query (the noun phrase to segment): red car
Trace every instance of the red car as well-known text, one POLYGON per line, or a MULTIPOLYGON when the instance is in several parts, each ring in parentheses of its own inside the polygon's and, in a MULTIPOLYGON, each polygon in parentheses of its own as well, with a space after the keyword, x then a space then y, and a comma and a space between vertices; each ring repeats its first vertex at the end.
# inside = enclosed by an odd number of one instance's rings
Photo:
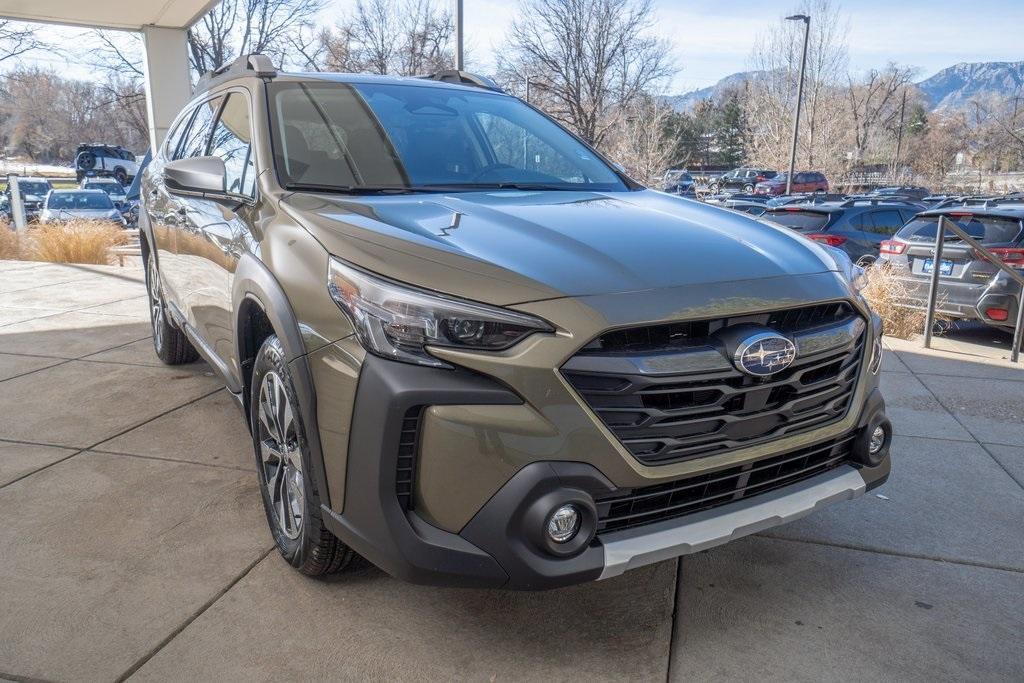
MULTIPOLYGON (((795 174, 794 180, 791 187, 791 193, 829 192, 829 182, 822 172, 800 172, 795 174)), ((787 173, 781 173, 774 178, 758 183, 755 187, 754 194, 771 195, 782 195, 786 193, 786 187, 787 173)))

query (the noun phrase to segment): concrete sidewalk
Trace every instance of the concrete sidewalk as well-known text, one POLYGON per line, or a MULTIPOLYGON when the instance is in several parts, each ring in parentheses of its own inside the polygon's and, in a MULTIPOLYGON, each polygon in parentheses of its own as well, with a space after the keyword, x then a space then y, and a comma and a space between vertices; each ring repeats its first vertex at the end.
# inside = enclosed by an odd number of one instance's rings
POLYGON ((58 680, 545 679, 936 680, 1021 680, 1024 668, 1024 371, 998 358, 1006 350, 975 343, 977 356, 921 351, 916 343, 889 340, 883 383, 896 431, 893 478, 879 491, 761 535, 602 582, 541 594, 425 588, 396 582, 372 567, 324 582, 304 578, 288 568, 273 549, 259 499, 249 439, 241 417, 205 364, 164 368, 152 352, 141 269, 0 262, 0 558, 0 678, 58 680))

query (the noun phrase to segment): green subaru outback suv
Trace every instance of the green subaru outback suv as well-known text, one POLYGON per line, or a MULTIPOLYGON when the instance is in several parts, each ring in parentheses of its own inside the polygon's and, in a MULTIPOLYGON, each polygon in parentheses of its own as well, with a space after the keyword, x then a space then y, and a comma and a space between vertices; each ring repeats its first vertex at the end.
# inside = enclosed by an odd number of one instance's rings
POLYGON ((144 174, 141 221, 156 354, 171 365, 203 357, 222 378, 248 420, 266 517, 281 554, 302 573, 340 572, 357 553, 396 577, 417 582, 538 589, 615 576, 634 567, 701 550, 791 520, 880 485, 889 474, 891 429, 878 388, 881 324, 859 295, 860 273, 841 252, 736 214, 646 189, 543 114, 479 77, 457 71, 421 78, 276 73, 267 59, 253 54, 203 79, 144 174))

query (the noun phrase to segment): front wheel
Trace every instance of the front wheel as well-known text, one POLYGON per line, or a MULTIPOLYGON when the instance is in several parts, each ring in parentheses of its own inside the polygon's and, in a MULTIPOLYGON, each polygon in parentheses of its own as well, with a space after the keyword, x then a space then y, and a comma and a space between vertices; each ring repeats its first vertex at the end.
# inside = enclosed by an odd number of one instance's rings
POLYGON ((198 359, 198 353, 187 338, 184 332, 170 323, 163 295, 160 273, 154 253, 151 249, 147 257, 146 280, 154 347, 157 356, 164 364, 175 365, 190 363, 198 359))
POLYGON ((126 186, 128 178, 126 171, 122 168, 118 167, 114 172, 114 177, 122 186, 126 186))
POLYGON ((294 385, 280 340, 274 335, 264 341, 257 355, 253 372, 250 397, 251 427, 262 498, 269 527, 278 549, 285 560, 304 574, 316 576, 339 572, 349 566, 356 554, 328 530, 322 522, 319 492, 311 475, 310 456, 294 385))

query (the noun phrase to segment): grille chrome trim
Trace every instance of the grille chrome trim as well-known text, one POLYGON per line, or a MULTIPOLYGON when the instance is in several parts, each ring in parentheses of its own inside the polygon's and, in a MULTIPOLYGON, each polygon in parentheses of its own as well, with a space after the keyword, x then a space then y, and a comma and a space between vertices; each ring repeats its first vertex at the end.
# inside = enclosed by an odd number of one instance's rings
MULTIPOLYGON (((849 410, 863 361, 867 324, 848 303, 834 303, 716 321, 704 321, 702 329, 724 330, 734 321, 776 321, 797 344, 798 357, 786 370, 761 379, 737 370, 715 338, 700 338, 690 334, 672 348, 631 345, 628 350, 599 351, 592 342, 562 366, 562 375, 626 449, 645 465, 676 463, 768 441, 839 422, 849 410), (797 327, 808 319, 814 323, 810 328, 797 327)), ((629 337, 624 331, 616 331, 614 339, 629 337)), ((692 334, 695 323, 686 328, 692 334)))

